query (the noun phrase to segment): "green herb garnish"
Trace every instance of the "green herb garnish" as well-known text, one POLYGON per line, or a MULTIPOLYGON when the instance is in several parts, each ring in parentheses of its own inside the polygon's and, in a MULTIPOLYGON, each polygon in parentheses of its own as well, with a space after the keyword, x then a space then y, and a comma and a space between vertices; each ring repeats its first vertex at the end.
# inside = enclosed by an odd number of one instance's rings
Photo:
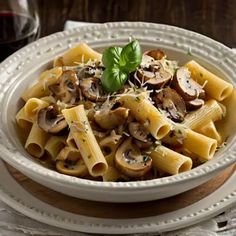
POLYGON ((120 47, 111 47, 105 50, 102 56, 102 61, 106 69, 104 71, 102 75, 102 79, 101 80, 103 88, 108 92, 115 92, 121 88, 124 85, 128 78, 130 73, 134 71, 140 65, 142 56, 141 48, 138 41, 134 40, 122 48, 120 47))
POLYGON ((146 155, 143 156, 143 161, 144 165, 147 165, 147 163, 150 159, 150 157, 146 155))

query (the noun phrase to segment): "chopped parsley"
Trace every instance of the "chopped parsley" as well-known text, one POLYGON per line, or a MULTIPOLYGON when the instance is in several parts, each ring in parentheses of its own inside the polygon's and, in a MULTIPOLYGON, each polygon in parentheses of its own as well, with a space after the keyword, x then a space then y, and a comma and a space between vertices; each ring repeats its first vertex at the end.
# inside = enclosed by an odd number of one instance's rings
POLYGON ((146 155, 143 155, 143 161, 144 165, 147 165, 147 163, 150 159, 150 157, 146 155))
POLYGON ((136 102, 140 102, 141 100, 139 96, 138 95, 135 99, 136 102))

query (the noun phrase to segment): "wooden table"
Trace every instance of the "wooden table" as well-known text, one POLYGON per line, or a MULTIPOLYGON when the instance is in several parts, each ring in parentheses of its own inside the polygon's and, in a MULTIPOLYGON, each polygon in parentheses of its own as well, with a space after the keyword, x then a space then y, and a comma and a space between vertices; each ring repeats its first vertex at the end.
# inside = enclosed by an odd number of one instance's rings
POLYGON ((62 30, 66 20, 74 20, 90 22, 126 21, 143 21, 167 24, 178 26, 201 33, 221 42, 230 47, 236 47, 236 0, 59 0, 37 0, 39 7, 39 11, 42 29, 41 36, 44 36, 62 30))

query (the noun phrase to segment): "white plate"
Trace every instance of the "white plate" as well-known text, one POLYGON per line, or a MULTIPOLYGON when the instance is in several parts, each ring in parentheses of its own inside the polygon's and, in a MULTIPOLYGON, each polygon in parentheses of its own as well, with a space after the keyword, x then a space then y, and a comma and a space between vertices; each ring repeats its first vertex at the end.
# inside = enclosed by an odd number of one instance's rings
POLYGON ((236 172, 217 190, 205 198, 185 208, 168 213, 150 217, 130 219, 108 219, 91 217, 70 213, 54 207, 43 202, 33 196, 29 193, 20 185, 13 178, 9 173, 1 160, 0 163, 0 199, 13 208, 29 217, 44 223, 54 226, 70 230, 91 233, 118 234, 160 232, 170 231, 191 225, 207 219, 216 215, 222 212, 227 208, 233 205, 236 201, 236 172))
MULTIPOLYGON (((0 152, 1 156, 5 161, 36 181, 50 188, 63 193, 80 198, 99 201, 122 202, 148 201, 163 198, 174 195, 192 188, 205 182, 214 176, 221 170, 232 164, 236 159, 236 137, 230 137, 225 148, 221 149, 212 160, 192 170, 180 174, 167 177, 144 181, 118 182, 106 182, 94 181, 63 175, 55 171, 47 169, 35 161, 24 149, 17 136, 14 117, 19 108, 19 98, 23 90, 33 82, 44 69, 50 66, 53 59, 74 45, 82 41, 87 42, 92 48, 96 48, 101 50, 111 45, 122 45, 128 42, 130 36, 139 40, 144 50, 159 47, 163 49, 170 58, 178 60, 181 65, 188 61, 194 59, 200 62, 214 73, 227 79, 235 85, 236 63, 236 58, 232 50, 221 44, 211 39, 199 34, 172 26, 138 22, 115 22, 102 25, 89 26, 62 32, 43 38, 25 47, 14 54, 4 61, 0 66, 0 152)), ((233 106, 229 111, 233 112, 235 110, 233 106)))

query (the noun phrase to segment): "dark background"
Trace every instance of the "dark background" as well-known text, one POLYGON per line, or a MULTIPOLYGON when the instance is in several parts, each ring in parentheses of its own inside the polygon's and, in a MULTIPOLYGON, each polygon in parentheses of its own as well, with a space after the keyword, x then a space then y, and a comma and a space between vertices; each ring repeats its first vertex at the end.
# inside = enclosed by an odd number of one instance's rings
POLYGON ((93 22, 122 21, 143 21, 168 24, 181 27, 201 33, 219 41, 231 47, 236 47, 236 0, 119 0, 37 0, 39 8, 39 13, 41 21, 41 37, 58 31, 64 30, 63 29, 64 24, 67 19, 80 21, 93 22))

